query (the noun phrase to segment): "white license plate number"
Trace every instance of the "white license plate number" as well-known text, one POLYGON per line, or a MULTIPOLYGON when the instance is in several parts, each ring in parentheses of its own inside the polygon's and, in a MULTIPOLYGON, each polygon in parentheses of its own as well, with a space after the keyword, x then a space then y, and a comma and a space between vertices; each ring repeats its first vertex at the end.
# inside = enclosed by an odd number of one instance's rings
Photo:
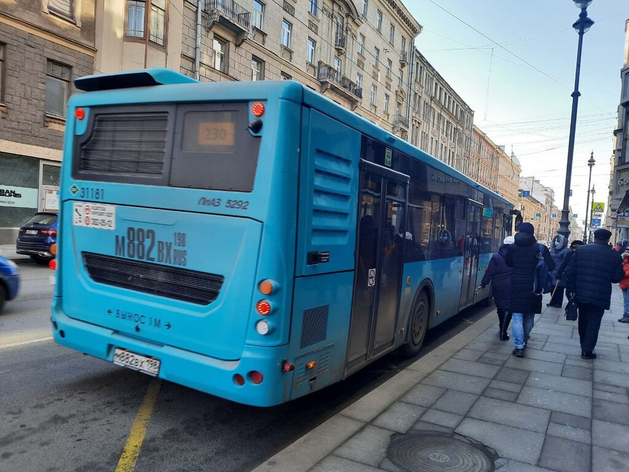
POLYGON ((136 370, 151 376, 157 376, 159 372, 161 362, 157 359, 145 356, 123 349, 115 348, 114 353, 114 358, 113 360, 114 364, 136 370))
POLYGON ((36 235, 38 234, 38 230, 26 230, 26 234, 29 235, 36 235))

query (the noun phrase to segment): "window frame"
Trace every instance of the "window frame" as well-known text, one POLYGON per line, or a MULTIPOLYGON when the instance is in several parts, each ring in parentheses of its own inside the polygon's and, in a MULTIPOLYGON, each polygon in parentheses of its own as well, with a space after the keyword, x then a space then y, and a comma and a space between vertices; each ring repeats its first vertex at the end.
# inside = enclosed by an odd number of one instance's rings
POLYGON ((379 68, 380 61, 379 56, 380 58, 380 51, 378 47, 374 47, 374 66, 377 68, 379 68))
POLYGON ((382 12, 378 9, 376 13, 376 28, 380 33, 382 29, 383 16, 382 12))
POLYGON ((48 14, 51 14, 58 17, 76 24, 76 12, 77 8, 76 1, 78 0, 67 0, 69 4, 70 8, 70 13, 68 14, 53 7, 51 8, 50 0, 46 0, 46 4, 45 8, 48 14))
POLYGON ((389 95, 385 93, 384 98, 384 104, 383 109, 384 113, 389 113, 390 97, 389 95))
POLYGON ((371 85, 371 89, 370 104, 372 105, 376 105, 377 107, 377 86, 374 84, 371 85))
POLYGON ((287 49, 291 49, 292 29, 292 24, 283 18, 281 28, 281 38, 280 42, 281 46, 287 49), (287 26, 287 28, 284 27, 287 26))
POLYGON ((368 0, 362 0, 362 15, 365 16, 366 16, 368 9, 368 0))
POLYGON ((365 57, 365 47, 366 39, 365 35, 361 34, 359 34, 358 45, 358 54, 359 54, 364 57, 365 57))
POLYGON ((252 69, 251 81, 265 81, 265 61, 260 58, 256 56, 252 56, 251 63, 251 71, 252 69), (253 66, 256 64, 259 66, 257 69, 253 66))
POLYGON ((124 14, 124 41, 150 43, 156 47, 165 49, 167 48, 168 34, 169 6, 171 0, 163 0, 163 8, 157 4, 161 0, 124 0, 125 7, 124 14), (135 35, 129 34, 129 7, 130 3, 144 4, 144 12, 142 18, 142 35, 135 35), (163 19, 162 34, 162 43, 152 38, 160 38, 152 33, 154 27, 153 23, 154 9, 163 12, 162 19, 163 19))
POLYGON ((72 80, 72 67, 57 61, 47 58, 46 61, 46 82, 44 106, 45 115, 66 120, 67 114, 67 105, 70 93, 70 88, 72 80), (48 90, 49 79, 59 82, 64 82, 64 95, 63 100, 62 113, 59 114, 49 110, 49 101, 48 97, 49 89, 48 90), (53 70, 49 71, 49 65, 54 66, 61 67, 62 71, 61 76, 55 75, 53 70), (63 77, 63 72, 65 68, 68 71, 67 78, 63 77))
POLYGON ((312 63, 310 64, 315 64, 316 56, 316 46, 317 42, 313 39, 310 37, 308 37, 307 42, 307 62, 312 63))
POLYGON ((6 58, 7 44, 3 42, 0 42, 0 104, 4 105, 5 101, 4 102, 5 97, 4 93, 5 93, 6 69, 6 58))
POLYGON ((214 57, 212 67, 216 70, 220 71, 224 74, 228 74, 229 70, 229 42, 223 38, 215 34, 212 40, 212 49, 214 53, 214 57), (219 51, 214 47, 215 43, 221 46, 223 50, 221 51, 222 55, 222 67, 216 67, 217 56, 219 51))
POLYGON ((389 41, 393 46, 395 43, 395 26, 392 22, 390 25, 390 30, 389 41))
POLYGON ((309 0, 309 10, 308 10, 310 14, 316 17, 318 16, 317 12, 319 8, 318 4, 318 0, 309 0))
POLYGON ((266 5, 259 0, 253 0, 253 19, 252 26, 262 31, 264 27, 264 17, 265 9, 266 5), (258 5, 262 8, 260 10, 256 9, 256 5, 258 5), (256 23, 257 18, 259 18, 259 27, 256 23))

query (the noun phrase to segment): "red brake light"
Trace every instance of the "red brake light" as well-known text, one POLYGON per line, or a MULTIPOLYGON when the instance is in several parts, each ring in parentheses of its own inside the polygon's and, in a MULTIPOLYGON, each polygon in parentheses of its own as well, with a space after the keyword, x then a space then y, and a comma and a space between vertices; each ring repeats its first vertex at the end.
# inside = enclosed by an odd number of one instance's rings
POLYGON ((251 107, 251 112, 254 116, 259 117, 263 115, 265 111, 265 107, 263 103, 259 102, 255 102, 251 107))
POLYGON ((75 117, 79 120, 83 120, 85 117, 85 110, 82 108, 79 108, 75 109, 75 117))
POLYGON ((49 268, 52 270, 56 270, 57 268, 57 260, 55 259, 53 259, 49 261, 49 268))
POLYGON ((270 303, 266 300, 260 300, 256 305, 256 309, 259 314, 265 316, 270 314, 272 309, 270 303))
POLYGON ((240 386, 244 385, 245 381, 242 375, 238 374, 235 374, 233 377, 234 382, 239 386, 240 386))
POLYGON ((249 377, 252 382, 253 383, 257 385, 263 382, 263 375, 259 372, 255 371, 251 371, 250 373, 249 371, 249 377))

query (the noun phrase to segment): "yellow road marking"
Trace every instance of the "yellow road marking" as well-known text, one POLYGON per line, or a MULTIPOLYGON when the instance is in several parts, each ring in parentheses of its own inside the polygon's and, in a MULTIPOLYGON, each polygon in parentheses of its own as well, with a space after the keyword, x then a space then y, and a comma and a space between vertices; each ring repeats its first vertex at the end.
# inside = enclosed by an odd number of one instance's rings
POLYGON ((146 432, 148 424, 153 412, 161 385, 161 379, 155 378, 150 384, 144 399, 136 416, 124 449, 120 458, 115 472, 133 472, 135 467, 146 432))

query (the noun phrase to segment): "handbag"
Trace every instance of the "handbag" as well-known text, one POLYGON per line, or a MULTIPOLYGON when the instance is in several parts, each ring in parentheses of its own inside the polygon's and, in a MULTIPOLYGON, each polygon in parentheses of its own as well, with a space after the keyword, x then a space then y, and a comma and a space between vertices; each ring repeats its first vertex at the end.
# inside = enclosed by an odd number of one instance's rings
POLYGON ((570 321, 574 321, 577 320, 578 316, 578 305, 573 295, 569 300, 568 304, 566 305, 565 312, 566 320, 570 321))

